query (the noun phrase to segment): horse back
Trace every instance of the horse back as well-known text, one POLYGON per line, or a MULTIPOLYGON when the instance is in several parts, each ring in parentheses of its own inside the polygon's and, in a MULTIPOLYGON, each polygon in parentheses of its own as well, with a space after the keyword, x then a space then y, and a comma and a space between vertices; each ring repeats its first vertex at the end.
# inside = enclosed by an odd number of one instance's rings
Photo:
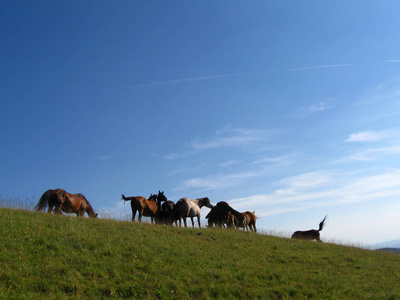
POLYGON ((312 240, 316 239, 315 240, 319 241, 320 239, 320 234, 318 230, 312 229, 314 230, 302 231, 298 231, 294 232, 291 238, 296 239, 312 240))
POLYGON ((74 213, 80 210, 81 209, 86 209, 88 205, 87 206, 87 201, 85 197, 81 194, 71 194, 65 191, 66 195, 66 199, 63 204, 62 209, 64 212, 69 213, 74 213))
POLYGON ((177 209, 178 209, 181 216, 185 216, 185 217, 189 215, 190 210, 192 206, 192 201, 188 198, 184 197, 184 198, 179 199, 177 203, 177 209))

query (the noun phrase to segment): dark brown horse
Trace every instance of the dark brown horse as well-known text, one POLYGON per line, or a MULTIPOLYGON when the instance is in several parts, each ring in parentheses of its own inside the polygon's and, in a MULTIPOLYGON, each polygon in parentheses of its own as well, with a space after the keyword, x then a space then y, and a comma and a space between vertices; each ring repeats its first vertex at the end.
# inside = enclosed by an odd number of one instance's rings
POLYGON ((175 221, 175 225, 179 218, 179 214, 175 208, 175 203, 172 201, 168 200, 164 193, 159 191, 158 195, 157 196, 157 201, 160 206, 161 204, 161 210, 160 208, 159 213, 157 216, 157 222, 162 223, 160 224, 172 225, 175 221))
POLYGON ((50 213, 54 210, 54 214, 62 214, 61 211, 68 213, 75 213, 79 216, 83 216, 86 212, 90 218, 97 218, 97 215, 88 201, 82 194, 71 194, 62 189, 56 189, 52 190, 50 189, 45 192, 41 197, 38 203, 35 208, 36 211, 43 211, 48 205, 48 212, 50 213))
POLYGON ((291 238, 294 239, 314 240, 315 240, 319 242, 323 242, 320 239, 320 231, 323 229, 325 220, 326 220, 327 216, 325 216, 323 220, 320 222, 318 230, 312 229, 314 230, 302 231, 295 231, 291 238))
POLYGON ((208 219, 208 227, 212 227, 215 225, 220 227, 224 227, 224 225, 229 217, 228 214, 230 212, 230 208, 231 208, 227 202, 221 201, 216 204, 207 215, 205 218, 208 219))
POLYGON ((126 197, 122 194, 122 200, 127 201, 131 201, 132 215, 132 221, 136 220, 135 219, 135 216, 137 211, 139 212, 139 216, 138 219, 140 223, 141 221, 142 216, 151 217, 151 223, 154 223, 154 221, 157 215, 159 207, 158 203, 156 202, 157 198, 157 195, 150 195, 148 201, 145 197, 141 196, 126 197))
POLYGON ((208 215, 207 214, 206 219, 208 219, 208 226, 211 227, 215 225, 222 227, 225 222, 229 219, 229 217, 228 213, 231 213, 235 218, 236 219, 235 224, 236 227, 241 227, 246 228, 247 226, 246 219, 246 215, 239 212, 234 209, 226 202, 221 201, 216 204, 214 208, 212 208, 208 215))

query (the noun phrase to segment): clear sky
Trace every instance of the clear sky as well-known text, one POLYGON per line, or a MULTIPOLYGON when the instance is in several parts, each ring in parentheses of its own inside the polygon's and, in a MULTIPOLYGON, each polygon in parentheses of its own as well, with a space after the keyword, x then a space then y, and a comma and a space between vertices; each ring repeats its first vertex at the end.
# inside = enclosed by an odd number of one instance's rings
MULTIPOLYGON (((169 199, 209 197, 212 203, 226 201, 239 211, 255 211, 258 217, 257 225, 260 230, 271 230, 290 235, 293 231, 317 228, 323 216, 330 215, 321 239, 342 242, 376 243, 400 238, 400 1, 204 1, 184 0, 164 1, 6 1, 0 1, 0 194, 15 197, 34 197, 36 202, 47 189, 62 188, 73 193, 83 193, 101 215, 114 214, 130 218, 130 206, 121 202, 121 196, 147 196, 162 190, 169 199)), ((202 219, 210 211, 202 208, 202 219)))

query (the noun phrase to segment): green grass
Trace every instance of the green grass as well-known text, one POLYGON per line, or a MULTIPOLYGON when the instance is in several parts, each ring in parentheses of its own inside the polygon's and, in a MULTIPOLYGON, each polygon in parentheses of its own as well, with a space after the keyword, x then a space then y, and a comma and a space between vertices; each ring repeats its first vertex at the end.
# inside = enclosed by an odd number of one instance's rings
POLYGON ((211 299, 284 299, 288 298, 303 299, 400 299, 400 255, 330 244, 293 240, 239 231, 216 229, 191 229, 108 220, 96 220, 2 208, 0 212, 0 299, 33 299, 37 298, 56 299, 211 299))

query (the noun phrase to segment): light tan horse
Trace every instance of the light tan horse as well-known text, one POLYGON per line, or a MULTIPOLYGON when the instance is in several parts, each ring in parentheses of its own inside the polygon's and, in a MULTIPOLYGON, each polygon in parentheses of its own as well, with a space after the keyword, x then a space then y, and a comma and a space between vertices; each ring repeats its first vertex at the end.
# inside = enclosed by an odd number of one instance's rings
POLYGON ((187 227, 186 218, 190 216, 192 223, 192 227, 194 227, 194 217, 197 217, 199 229, 201 227, 200 224, 200 215, 201 209, 204 205, 205 206, 209 208, 213 208, 214 207, 211 203, 208 197, 191 200, 191 199, 184 197, 186 198, 181 198, 176 204, 179 214, 179 224, 181 227, 181 219, 183 218, 184 223, 185 227, 187 227))

